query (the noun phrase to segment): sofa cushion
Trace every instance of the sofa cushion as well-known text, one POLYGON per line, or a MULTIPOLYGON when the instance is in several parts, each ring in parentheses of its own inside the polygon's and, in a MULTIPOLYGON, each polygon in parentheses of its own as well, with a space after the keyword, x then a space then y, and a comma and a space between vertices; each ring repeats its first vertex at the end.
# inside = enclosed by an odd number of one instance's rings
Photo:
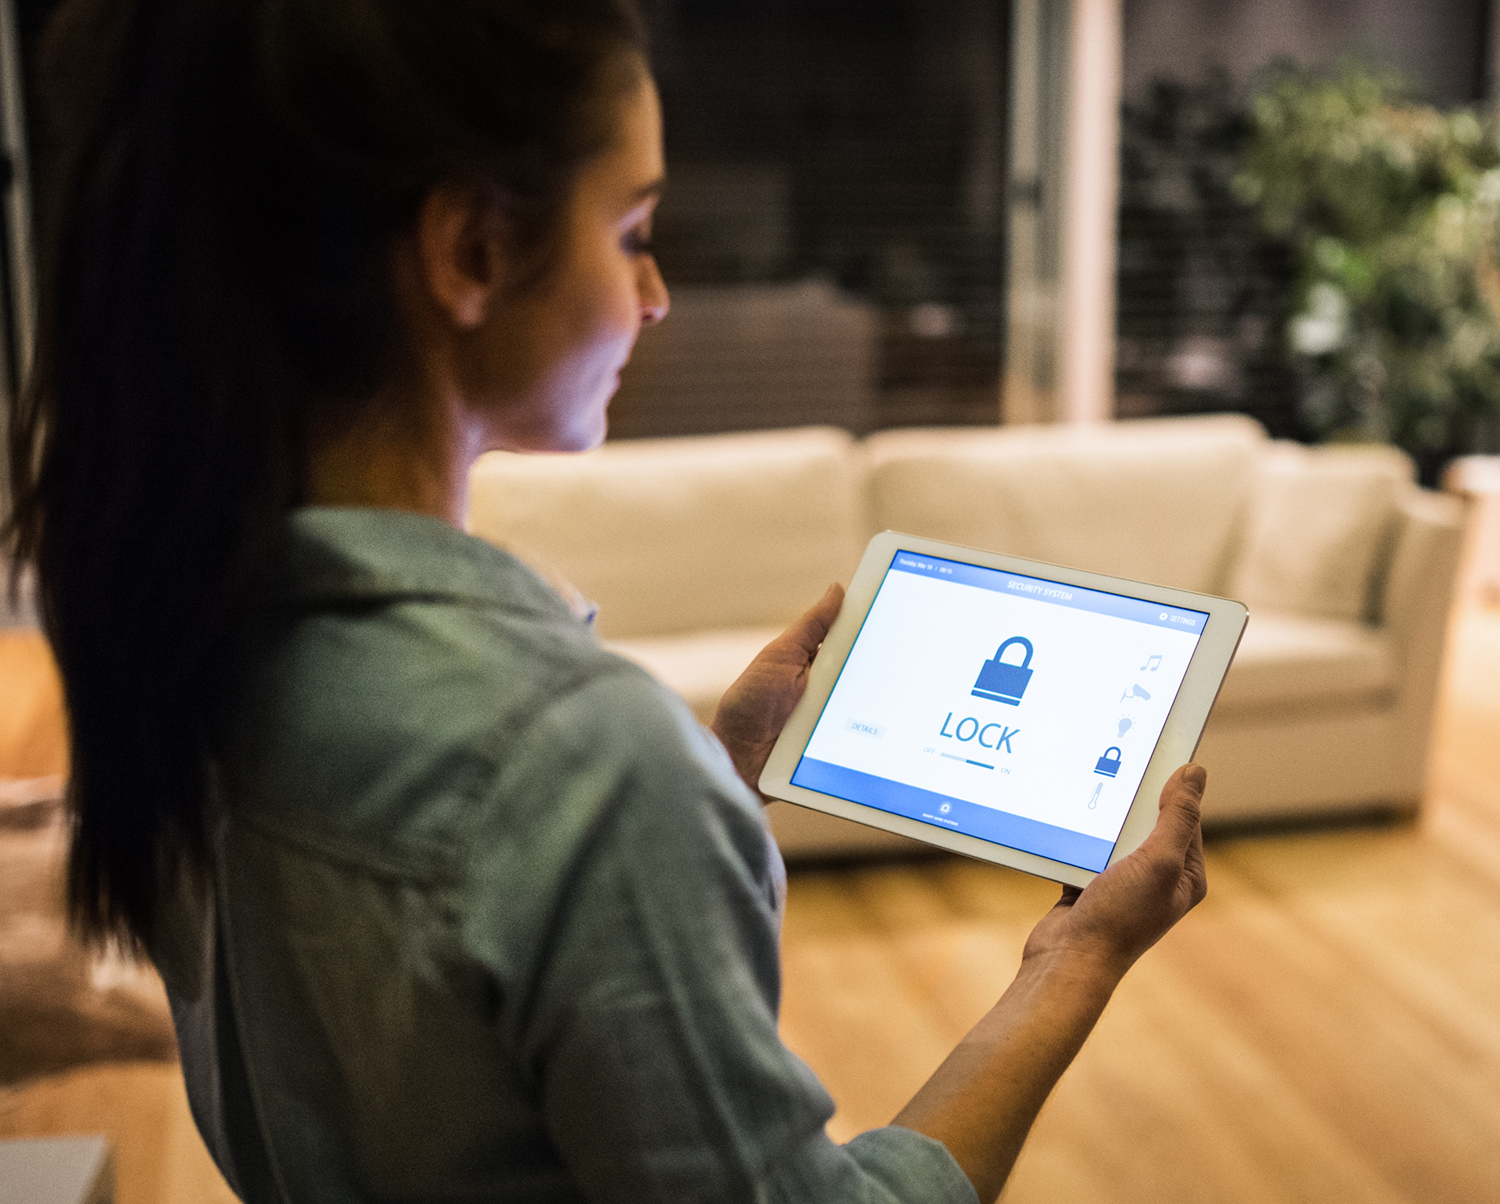
POLYGON ((1388 635, 1362 623, 1268 612, 1253 612, 1216 705, 1215 715, 1274 711, 1283 715, 1299 707, 1338 705, 1364 706, 1393 700, 1399 679, 1388 635))
POLYGON ((497 452, 481 457, 470 476, 469 529, 555 576, 565 578, 598 604, 601 637, 621 638, 728 628, 783 626, 817 601, 830 582, 849 580, 866 538, 862 456, 847 434, 828 427, 788 431, 617 442, 583 455, 520 455, 497 452))
MULTIPOLYGON (((1257 713, 1286 707, 1364 705, 1392 700, 1399 681, 1389 638, 1379 630, 1360 623, 1258 612, 1252 616, 1215 708, 1215 714, 1257 713)), ((781 628, 759 627, 607 641, 608 648, 640 665, 687 701, 697 718, 705 724, 711 720, 723 692, 781 628)))
POLYGON ((1081 427, 978 428, 885 432, 869 438, 875 525, 982 548, 1182 588, 1211 592, 1222 590, 1235 531, 1265 439, 1259 424, 1237 415, 1190 419, 1150 420, 1081 427))
POLYGON ((700 632, 674 636, 650 637, 606 641, 607 647, 642 667, 685 699, 700 722, 707 724, 712 720, 720 697, 751 661, 784 628, 777 626, 700 632))
POLYGON ((1265 455, 1256 477, 1242 547, 1229 591, 1252 608, 1345 620, 1373 618, 1372 585, 1393 533, 1399 492, 1411 486, 1412 462, 1395 448, 1379 446, 1309 448, 1281 442, 1265 455))

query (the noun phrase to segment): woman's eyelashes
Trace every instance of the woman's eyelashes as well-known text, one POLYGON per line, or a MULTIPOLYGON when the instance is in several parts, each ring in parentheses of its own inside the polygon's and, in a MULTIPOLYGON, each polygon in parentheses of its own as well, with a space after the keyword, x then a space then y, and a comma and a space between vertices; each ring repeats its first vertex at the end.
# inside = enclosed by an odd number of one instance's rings
POLYGON ((634 256, 648 255, 654 252, 651 230, 647 227, 636 227, 627 232, 623 241, 623 246, 627 254, 634 256))

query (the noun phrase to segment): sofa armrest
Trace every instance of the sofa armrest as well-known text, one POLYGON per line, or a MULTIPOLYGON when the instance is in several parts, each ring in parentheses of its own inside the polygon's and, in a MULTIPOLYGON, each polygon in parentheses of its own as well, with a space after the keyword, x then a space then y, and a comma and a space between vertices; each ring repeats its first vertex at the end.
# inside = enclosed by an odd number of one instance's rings
POLYGON ((1467 514, 1466 504, 1458 498, 1426 490, 1411 489, 1400 500, 1392 552, 1381 596, 1381 623, 1390 636, 1400 675, 1399 706, 1418 716, 1431 714, 1441 665, 1449 616, 1455 600, 1467 514))
POLYGON ((1472 455, 1456 458, 1444 472, 1443 487, 1447 492, 1463 496, 1471 505, 1466 546, 1463 556, 1464 571, 1461 586, 1466 596, 1486 605, 1500 605, 1500 455, 1472 455))

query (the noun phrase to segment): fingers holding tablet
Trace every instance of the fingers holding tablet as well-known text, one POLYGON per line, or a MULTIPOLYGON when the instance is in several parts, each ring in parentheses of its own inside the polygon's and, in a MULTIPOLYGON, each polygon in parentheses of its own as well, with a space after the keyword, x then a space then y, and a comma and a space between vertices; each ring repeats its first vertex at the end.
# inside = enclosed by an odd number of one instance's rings
POLYGON ((710 727, 729 753, 742 779, 753 789, 758 789, 758 780, 770 752, 806 687, 808 670, 844 602, 844 588, 836 583, 830 585, 821 599, 760 652, 724 694, 710 727))
POLYGON ((1138 917, 1150 938, 1136 950, 1136 957, 1152 944, 1207 895, 1207 880, 1201 828, 1201 803, 1208 774, 1202 766, 1191 764, 1179 768, 1162 789, 1157 825, 1141 846, 1111 869, 1129 869, 1141 877, 1137 888, 1142 892, 1138 917), (1154 922, 1157 928, 1152 934, 1148 927, 1154 922))
POLYGON ((1204 767, 1191 764, 1179 768, 1163 786, 1156 825, 1139 848, 1101 873, 1086 888, 1066 887, 1057 906, 1038 924, 1026 946, 1026 958, 1066 950, 1108 966, 1119 976, 1207 895, 1207 882, 1200 823, 1201 801, 1206 780, 1204 767))

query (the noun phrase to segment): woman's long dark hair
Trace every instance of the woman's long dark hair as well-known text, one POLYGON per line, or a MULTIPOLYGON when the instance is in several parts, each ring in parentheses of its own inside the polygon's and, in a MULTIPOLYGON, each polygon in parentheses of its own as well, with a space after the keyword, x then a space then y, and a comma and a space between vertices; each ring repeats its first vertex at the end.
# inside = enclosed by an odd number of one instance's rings
POLYGON ((149 932, 165 874, 208 867, 205 805, 219 674, 257 590, 286 511, 300 499, 309 426, 356 419, 359 404, 378 392, 400 340, 390 275, 391 249, 432 187, 455 182, 489 190, 539 255, 580 167, 609 143, 617 98, 641 79, 643 36, 630 0, 74 0, 57 13, 42 45, 43 128, 38 342, 33 377, 10 419, 10 459, 16 503, 6 531, 18 561, 36 563, 42 616, 66 685, 72 746, 69 899, 74 923, 88 939, 138 944, 149 932))

